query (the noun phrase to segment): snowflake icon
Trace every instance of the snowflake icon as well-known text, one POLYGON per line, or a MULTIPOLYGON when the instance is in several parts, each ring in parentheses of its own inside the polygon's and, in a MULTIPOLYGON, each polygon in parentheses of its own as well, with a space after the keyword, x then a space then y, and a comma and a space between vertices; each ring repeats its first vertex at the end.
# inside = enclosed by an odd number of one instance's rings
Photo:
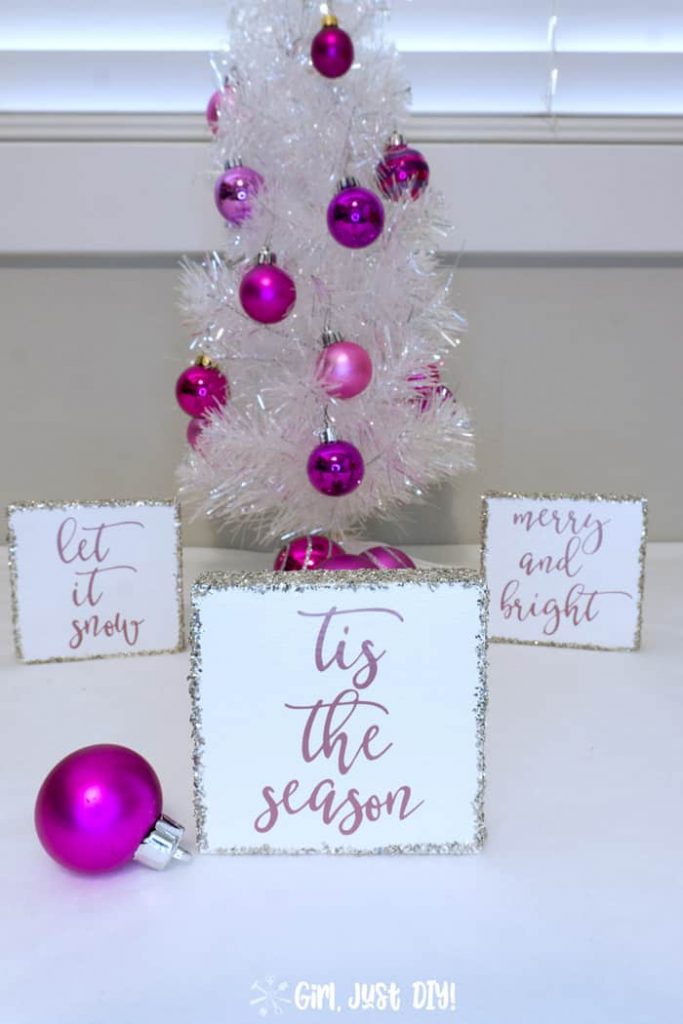
POLYGON ((279 981, 271 975, 261 980, 254 981, 251 987, 251 991, 256 994, 250 1000, 250 1005, 254 1007, 260 1017, 265 1018, 271 1013, 276 1016, 283 1014, 286 1005, 291 1004, 292 1000, 286 994, 289 989, 289 981, 279 981))

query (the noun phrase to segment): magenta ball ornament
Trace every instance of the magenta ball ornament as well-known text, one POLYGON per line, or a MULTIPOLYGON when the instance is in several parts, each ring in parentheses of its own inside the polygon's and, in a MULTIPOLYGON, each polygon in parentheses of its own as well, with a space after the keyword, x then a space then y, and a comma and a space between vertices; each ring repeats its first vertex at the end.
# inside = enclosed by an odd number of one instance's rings
POLYGON ((158 778, 149 763, 134 751, 122 746, 105 744, 86 747, 69 754, 52 769, 41 786, 35 805, 35 827, 41 843, 50 856, 65 867, 88 873, 98 873, 115 869, 133 858, 140 845, 153 829, 161 815, 162 793, 158 778))
POLYGON ((329 16, 323 21, 323 26, 313 39, 311 47, 311 60, 317 71, 326 78, 333 79, 339 78, 348 72, 354 62, 354 47, 350 36, 338 26, 337 19, 333 16, 329 16))
POLYGON ((342 547, 326 536, 320 535, 305 535, 293 539, 279 551, 274 564, 274 571, 292 571, 313 570, 319 567, 321 563, 334 556, 344 554, 342 547))
POLYGON ((351 570, 372 569, 374 564, 363 554, 356 555, 347 553, 334 556, 325 561, 316 568, 327 571, 332 570, 348 571, 351 570))
POLYGON ((180 374, 176 384, 176 398, 181 409, 188 415, 194 418, 204 417, 211 410, 224 406, 229 396, 229 387, 228 382, 224 375, 214 366, 202 361, 189 367, 180 374))
POLYGON ((223 89, 216 90, 210 97, 207 104, 205 113, 208 126, 213 134, 218 134, 220 121, 227 105, 231 107, 234 103, 235 97, 235 91, 233 87, 226 78, 223 89))
POLYGON ((384 196, 394 201, 399 201, 407 197, 416 200, 422 195, 429 182, 429 166, 423 155, 417 150, 408 146, 402 136, 397 135, 392 137, 376 170, 379 187, 384 196))
POLYGON ((318 358, 316 369, 316 378, 330 397, 344 400, 349 399, 363 392, 371 382, 373 369, 371 359, 367 351, 361 346, 354 342, 343 340, 337 336, 327 334, 323 349, 318 358))
POLYGON ((263 184, 263 178, 257 171, 240 163, 231 166, 228 164, 223 174, 217 179, 214 189, 214 198, 217 209, 226 221, 235 226, 239 226, 253 214, 254 202, 263 184))
POLYGON ((188 423, 186 433, 187 442, 189 443, 191 447, 196 448, 205 423, 201 418, 192 418, 188 423))
POLYGON ((362 187, 353 179, 346 179, 341 184, 338 192, 329 203, 327 213, 328 228, 333 238, 342 246, 354 249, 364 248, 375 242, 382 232, 384 225, 384 209, 381 201, 375 193, 362 187))
POLYGON ((386 570, 410 569, 415 568, 415 564, 411 558, 399 548, 384 545, 380 545, 365 550, 363 554, 371 563, 375 568, 386 570))
POLYGON ((353 492, 362 482, 364 475, 364 462, 361 454, 356 447, 347 441, 324 441, 312 451, 308 459, 307 470, 310 483, 320 493, 334 497, 344 496, 353 492))
POLYGON ((294 282, 288 274, 276 265, 274 254, 264 253, 259 258, 259 263, 245 274, 240 285, 240 299, 242 307, 251 319, 264 324, 272 324, 280 322, 288 316, 295 304, 297 295, 294 282))

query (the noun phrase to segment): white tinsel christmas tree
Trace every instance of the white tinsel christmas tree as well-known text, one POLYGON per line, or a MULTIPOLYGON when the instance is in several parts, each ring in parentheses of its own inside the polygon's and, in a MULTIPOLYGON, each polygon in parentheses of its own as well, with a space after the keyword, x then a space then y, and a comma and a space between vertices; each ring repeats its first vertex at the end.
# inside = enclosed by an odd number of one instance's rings
POLYGON ((438 265, 437 248, 448 232, 441 195, 429 184, 425 160, 395 134, 405 123, 410 91, 394 49, 384 38, 386 3, 376 0, 339 1, 333 8, 306 0, 254 0, 249 4, 231 4, 228 48, 215 62, 222 84, 208 115, 213 124, 217 214, 225 219, 225 247, 182 271, 182 308, 200 364, 180 375, 178 401, 192 416, 188 454, 179 471, 182 492, 200 510, 223 525, 254 525, 263 539, 288 539, 296 535, 346 536, 373 514, 393 518, 402 504, 421 500, 427 488, 472 466, 472 433, 465 409, 441 380, 441 363, 464 327, 449 301, 450 275, 438 265))

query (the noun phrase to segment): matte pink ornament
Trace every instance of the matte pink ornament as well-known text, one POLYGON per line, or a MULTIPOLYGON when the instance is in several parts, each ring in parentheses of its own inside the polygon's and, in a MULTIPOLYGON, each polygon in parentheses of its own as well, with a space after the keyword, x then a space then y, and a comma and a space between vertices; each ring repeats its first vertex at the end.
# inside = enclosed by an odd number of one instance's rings
POLYGON ((188 423, 186 433, 186 437, 189 444, 194 448, 196 447, 203 429, 204 421, 200 418, 192 418, 188 423))
POLYGON ((231 166, 227 164, 224 172, 215 183, 214 192, 214 198, 217 209, 224 219, 233 225, 238 226, 251 217, 255 200, 263 183, 263 178, 257 171, 240 163, 231 166))
POLYGON ((318 566, 319 569, 327 571, 332 570, 354 570, 369 569, 373 568, 372 562, 363 554, 356 555, 352 554, 340 554, 332 557, 318 566))
POLYGON ((319 73, 327 78, 334 79, 342 76, 348 72, 354 62, 354 47, 350 36, 338 26, 337 19, 329 15, 325 20, 322 28, 313 39, 311 49, 311 58, 314 66, 319 73))
POLYGON ((391 139, 386 149, 382 160, 377 167, 377 178, 380 189, 385 197, 398 202, 407 196, 414 200, 421 196, 429 182, 429 166, 423 155, 417 150, 408 146, 403 136, 396 134, 391 139))
POLYGON ((364 477, 364 462, 361 454, 357 448, 348 442, 334 440, 323 442, 312 451, 308 459, 307 470, 309 479, 313 487, 321 493, 335 497, 347 495, 357 489, 364 477))
POLYGON ((316 370, 316 377, 330 397, 346 400, 363 392, 371 382, 373 369, 371 359, 367 351, 361 346, 354 342, 342 340, 340 336, 327 331, 323 337, 324 347, 318 358, 316 370))
POLYGON ((258 257, 258 264, 245 274, 240 285, 240 300, 243 308, 249 317, 260 323, 269 324, 280 322, 288 316, 295 304, 297 295, 294 281, 287 273, 275 265, 276 257, 266 249, 258 257))
POLYGON ((327 215, 328 228, 333 238, 342 246, 355 249, 364 248, 375 242, 382 232, 384 225, 384 208, 380 199, 375 193, 360 186, 356 179, 344 179, 337 194, 333 197, 328 206, 327 215))
POLYGON ((375 568, 387 570, 410 569, 415 568, 415 564, 409 556, 399 548, 388 546, 375 546, 364 551, 363 554, 371 563, 375 568))
POLYGON ((229 396, 229 389, 228 382, 219 369, 204 360, 189 367, 180 374, 176 386, 176 398, 181 409, 189 416, 199 418, 205 416, 210 410, 224 406, 229 396))
POLYGON ((279 551, 274 564, 274 571, 293 571, 312 570, 318 568, 321 563, 334 556, 343 555, 343 548, 328 537, 321 535, 307 535, 295 538, 279 551))
POLYGON ((189 857, 178 845, 183 832, 182 827, 161 815, 162 793, 158 778, 147 761, 131 749, 119 745, 103 744, 80 749, 68 755, 53 768, 42 784, 35 804, 35 827, 41 843, 51 857, 66 867, 88 873, 99 873, 114 869, 134 858, 153 867, 163 867, 173 857, 189 857))

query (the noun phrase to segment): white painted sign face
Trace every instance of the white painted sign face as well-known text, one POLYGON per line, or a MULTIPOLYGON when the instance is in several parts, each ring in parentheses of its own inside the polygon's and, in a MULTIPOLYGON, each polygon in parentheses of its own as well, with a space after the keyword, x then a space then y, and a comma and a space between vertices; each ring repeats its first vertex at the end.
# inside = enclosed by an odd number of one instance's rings
POLYGON ((183 648, 181 541, 179 509, 175 502, 131 501, 14 504, 8 509, 16 655, 29 663, 177 651, 183 648))
POLYGON ((193 590, 193 724, 195 736, 195 802, 200 849, 213 853, 394 852, 464 853, 478 849, 483 839, 483 739, 485 704, 485 589, 475 574, 451 569, 397 571, 213 574, 200 578, 193 590))
POLYGON ((643 498, 591 496, 489 495, 483 498, 482 568, 490 591, 490 640, 611 650, 637 650, 640 645, 646 530, 646 502, 643 498))

